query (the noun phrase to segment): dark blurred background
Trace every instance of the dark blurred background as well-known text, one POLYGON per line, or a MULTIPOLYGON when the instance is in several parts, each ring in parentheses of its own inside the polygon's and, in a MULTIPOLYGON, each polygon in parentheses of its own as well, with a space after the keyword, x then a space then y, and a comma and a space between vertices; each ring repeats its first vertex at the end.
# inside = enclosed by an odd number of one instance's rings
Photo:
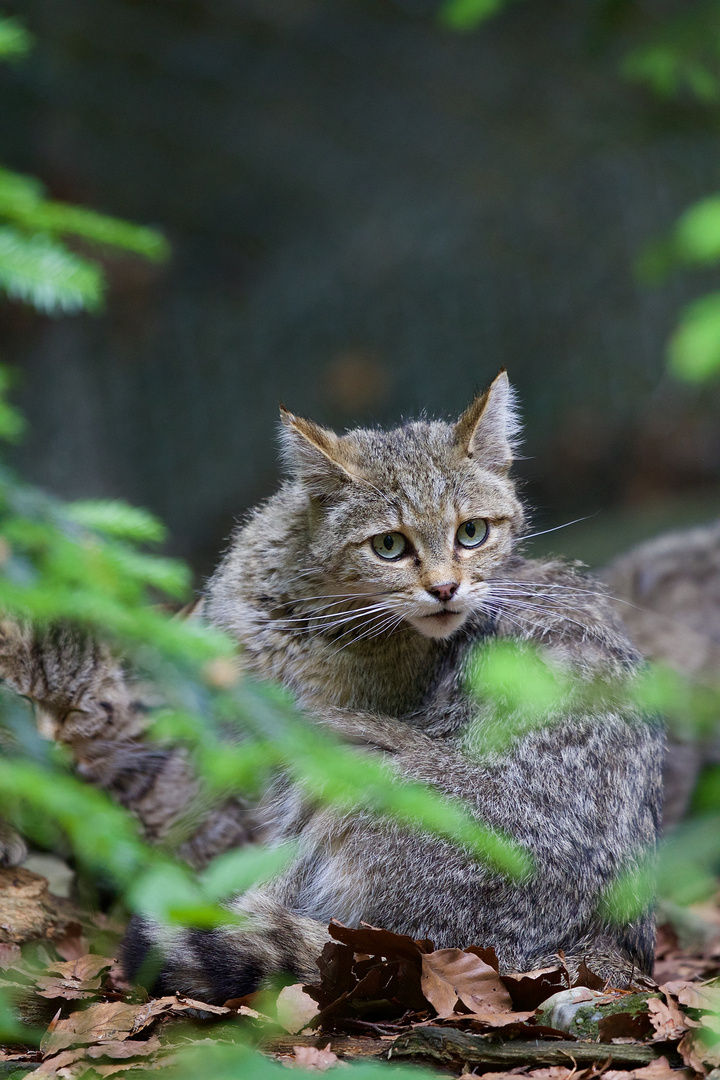
POLYGON ((0 358, 18 370, 17 397, 31 427, 15 458, 27 478, 67 497, 114 496, 151 508, 170 526, 170 550, 189 558, 200 576, 210 571, 235 519, 275 485, 277 402, 335 427, 393 422, 416 413, 454 414, 504 365, 521 395, 527 424, 526 457, 519 467, 538 530, 587 514, 591 520, 543 538, 543 546, 599 563, 637 538, 719 513, 720 438, 718 381, 698 388, 676 382, 665 372, 665 345, 684 303, 707 288, 710 275, 676 273, 659 286, 639 282, 634 266, 645 245, 661 236, 690 203, 720 188, 720 112, 694 100, 665 101, 620 75, 627 43, 669 4, 536 0, 512 5, 470 34, 440 26, 434 0, 27 0, 3 4, 37 35, 36 49, 24 63, 0 69, 0 150, 4 165, 39 176, 53 195, 164 229, 173 246, 172 261, 158 268, 131 256, 106 260, 110 286, 106 314, 49 319, 8 303, 0 311, 0 358))

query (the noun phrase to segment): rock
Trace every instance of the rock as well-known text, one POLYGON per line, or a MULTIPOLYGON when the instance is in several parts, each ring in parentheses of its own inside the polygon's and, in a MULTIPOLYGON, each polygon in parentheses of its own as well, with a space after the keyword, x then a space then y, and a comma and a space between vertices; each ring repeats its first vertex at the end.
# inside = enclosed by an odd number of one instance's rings
POLYGON ((659 996, 652 993, 623 994, 619 997, 582 987, 576 987, 556 993, 541 1005, 537 1013, 537 1023, 566 1032, 583 1041, 595 1041, 619 1036, 638 1038, 650 1033, 652 1026, 649 1020, 647 1002, 649 998, 659 996))
POLYGON ((47 879, 49 891, 55 896, 66 898, 70 897, 75 875, 74 871, 61 859, 55 855, 36 852, 31 852, 22 864, 24 868, 47 879))
POLYGON ((605 996, 602 992, 583 987, 577 987, 557 992, 540 1005, 537 1015, 537 1022, 542 1025, 554 1028, 581 1037, 580 1030, 585 1028, 588 1023, 597 1022, 602 1018, 602 1014, 598 1009, 596 1003, 598 999, 605 1000, 605 996))

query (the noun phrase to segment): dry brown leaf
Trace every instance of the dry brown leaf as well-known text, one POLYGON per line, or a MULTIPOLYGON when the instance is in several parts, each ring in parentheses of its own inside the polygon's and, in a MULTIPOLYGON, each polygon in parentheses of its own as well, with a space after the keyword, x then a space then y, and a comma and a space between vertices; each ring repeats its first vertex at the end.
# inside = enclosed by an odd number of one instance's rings
POLYGON ((25 1061, 34 1062, 38 1062, 38 1051, 34 1050, 21 1051, 14 1053, 10 1053, 4 1049, 0 1048, 0 1062, 5 1062, 16 1061, 20 1062, 25 1061))
POLYGON ((302 983, 283 987, 277 999, 277 1020, 282 1027, 291 1034, 295 1034, 305 1028, 318 1013, 317 1003, 307 994, 303 990, 302 983))
POLYGON ((154 1007, 162 1004, 164 1008, 157 1011, 157 1016, 163 1011, 171 1013, 182 1013, 187 1011, 210 1013, 214 1015, 229 1015, 232 1011, 224 1006, 218 1006, 187 997, 181 994, 160 998, 151 1003, 154 1007))
MULTIPOLYGON (((467 1019, 494 1028, 502 1028, 516 1025, 519 1030, 516 1034, 520 1035, 522 1031, 521 1025, 534 1015, 534 1011, 516 1012, 510 1012, 506 1013, 480 1010, 467 1014, 456 1014, 454 1019, 467 1019)), ((531 1037, 530 1032, 527 1037, 531 1037)))
POLYGON ((556 967, 539 969, 529 972, 502 976, 502 981, 510 994, 514 1007, 520 1011, 529 1010, 534 1010, 555 993, 569 988, 570 984, 568 972, 563 964, 556 967))
POLYGON ((92 954, 87 954, 80 957, 63 962, 59 962, 49 965, 48 970, 68 980, 72 979, 82 983, 91 980, 97 979, 101 973, 110 969, 117 962, 112 958, 108 958, 92 954))
POLYGON ((694 1025, 680 1009, 673 998, 668 998, 667 1003, 657 998, 647 998, 648 1017, 655 1031, 653 1038, 654 1042, 680 1039, 688 1029, 694 1025))
POLYGON ((88 941, 82 933, 82 926, 78 923, 71 923, 68 927, 65 935, 54 942, 54 946, 60 955, 64 960, 70 960, 77 959, 89 953, 88 945, 88 941))
MULTIPOLYGON (((247 999, 237 998, 235 999, 229 999, 224 1003, 224 1007, 238 1015, 243 1016, 266 1023, 272 1023, 272 1018, 242 1002, 247 999)), ((259 1000, 261 995, 255 994, 246 996, 259 1000)))
POLYGON ((698 1073, 704 1074, 708 1071, 705 1064, 705 1059, 707 1051, 707 1047, 698 1030, 688 1031, 678 1045, 677 1049, 686 1065, 698 1073))
POLYGON ((66 1076, 71 1075, 67 1070, 78 1062, 84 1060, 84 1049, 78 1049, 76 1050, 66 1050, 42 1062, 33 1074, 36 1077, 49 1077, 66 1076))
POLYGON ((52 974, 40 976, 36 980, 37 992, 40 996, 48 998, 64 998, 70 1000, 92 997, 101 988, 102 980, 101 973, 107 972, 114 964, 114 960, 94 955, 87 954, 76 959, 64 962, 54 962, 46 969, 52 974))
POLYGON ((713 986, 701 983, 692 983, 685 980, 678 980, 664 984, 660 988, 663 993, 676 998, 683 1005, 690 1008, 718 1012, 720 1008, 720 989, 717 985, 713 986))
MULTIPOLYGON (((422 992, 441 1018, 451 1017, 459 1000, 474 1014, 512 1014, 512 1000, 495 969, 474 954, 457 949, 444 949, 422 955, 421 984, 422 992)), ((509 1023, 518 1018, 512 1016, 509 1023)))
POLYGON ((410 958, 418 959, 420 954, 432 952, 433 947, 431 942, 425 940, 417 941, 406 935, 398 934, 362 923, 360 928, 350 928, 332 919, 328 928, 330 935, 338 941, 351 947, 355 953, 362 953, 372 956, 380 956, 390 959, 410 958))
POLYGON ((41 1077, 58 1075, 60 1070, 64 1070, 75 1062, 86 1061, 107 1058, 123 1062, 123 1068, 128 1059, 151 1056, 162 1048, 158 1038, 154 1036, 147 1040, 111 1041, 103 1044, 66 1050, 50 1058, 46 1058, 35 1072, 34 1076, 41 1077))
POLYGON ((62 998, 68 1000, 90 999, 97 996, 100 983, 94 988, 82 988, 77 984, 73 984, 55 977, 49 977, 39 976, 36 980, 36 992, 38 996, 50 999, 62 998))
POLYGON ((47 1031, 41 1042, 41 1049, 46 1056, 79 1044, 90 1044, 115 1040, 124 1040, 151 1021, 137 1023, 143 1011, 148 1011, 153 1004, 140 1006, 118 1002, 92 1004, 82 1011, 73 1012, 67 1018, 59 1019, 47 1031))
POLYGON ((680 1070, 672 1068, 667 1058, 663 1056, 646 1066, 634 1070, 633 1073, 635 1080, 691 1080, 691 1075, 689 1070, 680 1070))
POLYGON ((297 1046, 293 1047, 293 1057, 283 1057, 283 1064, 292 1067, 298 1067, 313 1071, 324 1072, 338 1065, 345 1067, 345 1063, 340 1061, 336 1054, 330 1050, 330 1042, 325 1049, 313 1047, 297 1046))
MULTIPOLYGON (((536 1069, 528 1069, 524 1067, 519 1067, 510 1071, 496 1072, 482 1072, 482 1080, 520 1080, 524 1077, 531 1077, 535 1080, 566 1080, 575 1073, 574 1069, 563 1066, 552 1066, 536 1069)), ((477 1073, 463 1073, 457 1080, 480 1080, 477 1073)), ((633 1075, 629 1074, 617 1074, 625 1078, 633 1075)), ((607 1072, 602 1076, 609 1076, 607 1072)))
POLYGON ((529 1071, 529 1075, 540 1080, 565 1080, 574 1070, 564 1066, 553 1066, 529 1071))
POLYGON ((0 969, 5 969, 15 966, 21 959, 21 951, 19 945, 12 943, 0 943, 0 969))
POLYGON ((157 1036, 153 1036, 146 1040, 132 1040, 111 1042, 88 1047, 84 1051, 87 1057, 94 1058, 108 1057, 114 1059, 125 1059, 137 1056, 148 1056, 161 1049, 161 1044, 157 1036))
POLYGON ((90 1004, 85 1010, 73 1012, 66 1018, 58 1020, 49 1027, 41 1043, 41 1049, 46 1056, 73 1046, 94 1044, 126 1039, 150 1025, 161 1015, 180 1014, 190 1011, 229 1016, 232 1011, 224 1007, 212 1005, 178 995, 156 998, 144 1004, 136 1005, 119 1002, 90 1004))
POLYGON ((630 1042, 638 1040, 642 1040, 653 1032, 653 1026, 647 1013, 643 1012, 634 1013, 626 1012, 618 1012, 602 1016, 598 1023, 598 1033, 601 1041, 625 1041, 630 1042))
MULTIPOLYGON (((482 1074, 482 1080, 519 1080, 520 1077, 528 1075, 527 1073, 520 1073, 513 1071, 511 1072, 486 1072, 482 1074)), ((457 1080, 479 1080, 478 1073, 463 1073, 457 1080)))

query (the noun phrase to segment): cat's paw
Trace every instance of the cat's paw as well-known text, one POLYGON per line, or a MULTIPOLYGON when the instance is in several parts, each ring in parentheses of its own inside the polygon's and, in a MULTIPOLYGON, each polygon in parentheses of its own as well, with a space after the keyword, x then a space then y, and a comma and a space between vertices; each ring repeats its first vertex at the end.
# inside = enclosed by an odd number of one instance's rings
POLYGON ((335 708, 325 710, 319 719, 321 724, 342 737, 343 741, 359 747, 394 754, 400 753, 410 748, 424 736, 399 719, 335 708))
POLYGON ((15 867, 22 864, 27 856, 27 846, 21 836, 6 822, 0 820, 0 867, 5 868, 15 867))

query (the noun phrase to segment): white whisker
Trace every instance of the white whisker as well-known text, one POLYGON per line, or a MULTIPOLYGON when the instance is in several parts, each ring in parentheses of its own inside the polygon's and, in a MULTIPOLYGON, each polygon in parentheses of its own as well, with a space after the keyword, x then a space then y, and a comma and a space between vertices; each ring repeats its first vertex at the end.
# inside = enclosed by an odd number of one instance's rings
POLYGON ((518 542, 550 533, 570 526, 577 523, 596 517, 600 512, 599 510, 594 513, 565 523, 555 527, 535 532, 531 534, 526 534, 517 538, 518 542))
POLYGON ((588 625, 570 617, 566 613, 542 607, 541 605, 527 602, 522 600, 508 597, 498 597, 498 601, 501 607, 508 604, 519 611, 534 612, 547 617, 552 616, 555 621, 555 626, 565 624, 571 624, 579 627, 586 633, 591 632, 592 627, 588 625))
POLYGON ((320 627, 309 627, 306 632, 318 632, 318 630, 328 631, 342 624, 364 618, 371 614, 388 610, 385 604, 376 604, 345 612, 334 612, 326 614, 317 614, 310 612, 302 616, 297 616, 283 620, 273 620, 272 625, 290 630, 297 628, 297 624, 317 623, 321 620, 328 620, 327 624, 320 627))
MULTIPOLYGON (((352 638, 338 649, 333 650, 332 655, 336 655, 351 645, 380 635, 384 632, 392 633, 405 617, 404 613, 399 614, 393 613, 389 618, 377 624, 369 626, 366 631, 352 638)), ((339 641, 346 634, 352 632, 348 630, 337 639, 339 641)))

